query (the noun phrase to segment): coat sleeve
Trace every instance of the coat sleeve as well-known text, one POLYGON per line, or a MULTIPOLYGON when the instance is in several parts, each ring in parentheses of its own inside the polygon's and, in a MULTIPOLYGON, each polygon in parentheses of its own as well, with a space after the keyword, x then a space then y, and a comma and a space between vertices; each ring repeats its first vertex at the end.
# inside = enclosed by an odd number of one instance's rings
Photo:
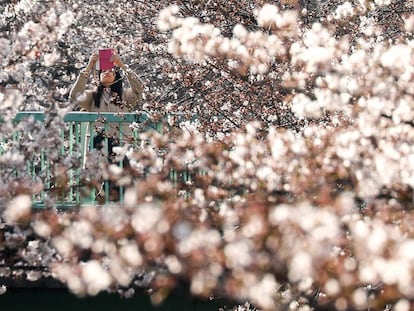
POLYGON ((128 68, 125 71, 126 76, 130 85, 130 89, 125 90, 125 98, 127 102, 128 107, 134 108, 143 98, 143 91, 144 85, 142 81, 135 72, 134 72, 128 68))
POLYGON ((79 75, 69 94, 69 98, 71 102, 77 104, 79 107, 84 109, 90 111, 93 99, 93 95, 91 90, 85 90, 88 79, 88 75, 86 72, 82 71, 79 75))

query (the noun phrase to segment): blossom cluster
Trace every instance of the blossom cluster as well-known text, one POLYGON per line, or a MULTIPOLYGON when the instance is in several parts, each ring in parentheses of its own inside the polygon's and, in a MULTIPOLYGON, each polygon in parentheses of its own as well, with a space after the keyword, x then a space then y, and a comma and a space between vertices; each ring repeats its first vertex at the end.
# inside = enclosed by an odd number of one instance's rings
POLYGON ((274 6, 266 5, 257 12, 258 25, 265 28, 278 29, 286 30, 284 34, 285 38, 281 38, 276 35, 267 35, 261 31, 250 32, 241 24, 235 24, 233 31, 233 38, 228 38, 222 35, 219 29, 210 24, 203 24, 198 19, 190 17, 186 18, 178 18, 179 9, 177 5, 173 5, 164 9, 160 12, 158 26, 161 31, 173 30, 172 39, 169 45, 169 52, 179 57, 185 56, 194 61, 201 61, 210 57, 217 57, 235 61, 238 63, 238 69, 249 68, 254 73, 264 73, 268 71, 268 64, 270 60, 279 59, 283 57, 286 53, 285 43, 283 39, 296 36, 297 20, 297 15, 296 11, 280 11, 274 6))

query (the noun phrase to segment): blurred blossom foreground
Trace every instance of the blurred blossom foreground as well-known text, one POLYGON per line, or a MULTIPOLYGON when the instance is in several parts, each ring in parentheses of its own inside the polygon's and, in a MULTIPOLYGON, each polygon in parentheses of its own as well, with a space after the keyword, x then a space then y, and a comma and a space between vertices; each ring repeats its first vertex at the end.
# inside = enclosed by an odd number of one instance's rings
POLYGON ((57 280, 77 296, 92 296, 106 291, 130 298, 144 289, 156 306, 179 287, 197 297, 230 301, 236 310, 414 310, 414 6, 412 1, 387 0, 317 1, 174 1, 109 1, 104 10, 100 1, 1 1, 0 6, 0 112, 0 294, 7 294, 7 282, 14 280, 33 282, 47 278, 57 280), (82 147, 62 140, 61 131, 71 131, 63 116, 77 107, 69 103, 68 93, 80 70, 84 68, 96 41, 102 46, 114 46, 145 83, 145 100, 135 111, 164 126, 161 131, 141 131, 139 144, 116 147, 117 160, 128 157, 130 167, 108 163, 97 149, 87 153, 88 166, 82 167, 82 147), (121 201, 61 208, 57 204, 74 189, 86 194, 100 186, 105 179, 124 190, 121 201), (44 122, 30 118, 14 122, 17 111, 44 111, 44 122), (43 208, 33 208, 34 198, 42 198, 43 208))

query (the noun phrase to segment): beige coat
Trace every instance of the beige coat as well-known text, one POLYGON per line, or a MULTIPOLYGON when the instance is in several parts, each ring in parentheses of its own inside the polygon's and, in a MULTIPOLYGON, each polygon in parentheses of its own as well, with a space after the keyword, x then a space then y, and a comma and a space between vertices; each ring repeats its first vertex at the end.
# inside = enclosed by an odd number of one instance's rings
MULTIPOLYGON (((69 94, 71 102, 75 103, 83 110, 94 112, 131 112, 142 99, 143 91, 143 83, 133 71, 126 69, 124 73, 131 87, 123 90, 122 98, 123 104, 122 106, 112 103, 108 104, 104 104, 102 100, 99 107, 95 106, 93 95, 93 90, 85 89, 88 81, 88 73, 82 71, 79 75, 69 94)), ((128 124, 121 124, 119 128, 117 124, 110 124, 110 136, 117 136, 120 128, 125 136, 131 134, 128 124)), ((95 128, 102 129, 103 125, 101 122, 95 122, 95 128)))

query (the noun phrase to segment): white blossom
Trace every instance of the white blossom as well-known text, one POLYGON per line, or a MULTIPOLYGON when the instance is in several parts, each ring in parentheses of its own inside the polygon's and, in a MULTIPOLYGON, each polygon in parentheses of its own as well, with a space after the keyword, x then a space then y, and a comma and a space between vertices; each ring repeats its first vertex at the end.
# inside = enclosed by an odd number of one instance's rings
POLYGON ((33 228, 38 235, 45 238, 49 237, 52 232, 52 228, 46 222, 42 221, 35 221, 37 222, 33 223, 33 228))
POLYGON ((382 66, 395 70, 399 73, 403 72, 409 66, 414 64, 412 57, 413 53, 413 49, 405 45, 395 45, 382 54, 381 58, 381 62, 382 66))
POLYGON ((397 311, 409 311, 410 309, 410 304, 408 300, 404 299, 400 299, 394 306, 394 310, 397 311))
POLYGON ((98 294, 99 292, 104 290, 108 288, 112 281, 112 280, 109 274, 102 266, 97 260, 93 260, 85 263, 81 266, 82 272, 82 279, 86 284, 86 289, 88 294, 93 296, 98 294))
POLYGON ((6 293, 7 291, 7 287, 5 285, 1 285, 0 288, 0 295, 2 295, 6 293))
POLYGON ((215 230, 208 230, 208 231, 199 229, 201 230, 193 230, 189 236, 182 236, 183 238, 178 245, 180 254, 186 255, 190 253, 195 250, 202 248, 214 247, 220 243, 220 234, 215 230))
POLYGON ((129 264, 134 267, 140 266, 143 262, 143 260, 140 252, 136 244, 131 242, 130 243, 126 243, 126 244, 121 246, 120 250, 120 254, 123 259, 129 264))
POLYGON ((338 19, 342 19, 350 17, 354 15, 355 14, 355 10, 352 4, 348 1, 346 1, 346 2, 338 6, 335 11, 335 18, 338 19))
POLYGON ((147 203, 137 207, 135 213, 132 215, 131 224, 136 231, 142 233, 148 232, 151 230, 156 229, 156 225, 160 222, 163 215, 161 208, 155 205, 147 203))
POLYGON ((245 267, 250 265, 253 259, 251 252, 252 244, 252 240, 244 240, 233 242, 226 245, 224 249, 224 253, 226 257, 227 266, 231 268, 245 267))
POLYGON ((411 32, 414 31, 414 15, 410 15, 406 20, 405 18, 405 29, 407 32, 411 32))
POLYGON ((289 278, 291 282, 297 282, 312 275, 312 256, 309 254, 305 252, 302 251, 298 251, 293 257, 289 265, 289 278))
POLYGON ((6 222, 10 224, 16 223, 22 220, 27 217, 31 214, 32 201, 30 196, 22 194, 17 196, 14 199, 9 202, 3 214, 3 216, 6 222))
POLYGON ((389 5, 391 4, 391 0, 374 0, 375 4, 379 5, 380 6, 384 6, 389 5))
POLYGON ((275 308, 276 289, 279 287, 274 275, 270 274, 265 274, 262 279, 251 286, 249 290, 249 295, 254 303, 258 303, 265 308, 270 310, 275 308))

